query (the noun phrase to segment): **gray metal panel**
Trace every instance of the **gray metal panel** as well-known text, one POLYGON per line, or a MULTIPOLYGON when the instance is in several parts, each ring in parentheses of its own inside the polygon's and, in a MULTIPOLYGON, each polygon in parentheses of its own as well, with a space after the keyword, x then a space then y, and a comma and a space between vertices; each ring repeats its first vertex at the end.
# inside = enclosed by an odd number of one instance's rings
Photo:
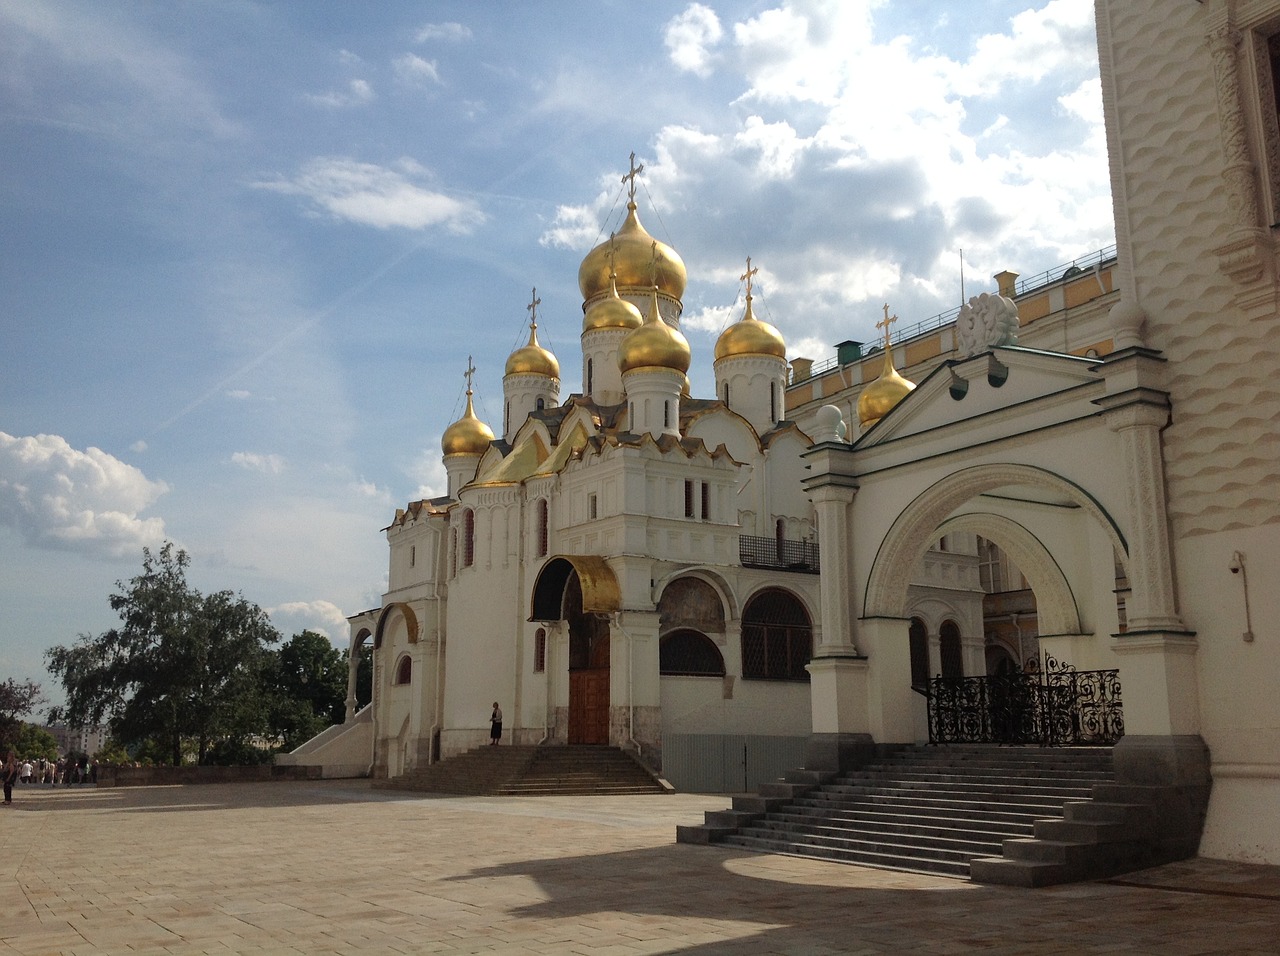
POLYGON ((802 765, 805 737, 772 737, 753 735, 671 734, 663 737, 663 776, 678 790, 685 792, 720 793, 739 793, 752 791, 761 783, 781 778, 788 770, 802 765))

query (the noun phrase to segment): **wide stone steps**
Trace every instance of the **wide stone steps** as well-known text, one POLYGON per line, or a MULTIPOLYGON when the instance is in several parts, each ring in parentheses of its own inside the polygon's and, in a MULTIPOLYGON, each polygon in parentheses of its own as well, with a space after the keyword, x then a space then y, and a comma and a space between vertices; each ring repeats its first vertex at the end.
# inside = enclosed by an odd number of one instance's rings
POLYGON ((699 834, 680 833, 680 840, 715 842, 757 851, 800 855, 877 867, 968 878, 972 859, 999 857, 1007 841, 1030 840, 1039 821, 1063 820, 1064 805, 1088 799, 1094 786, 1112 781, 1110 750, 1058 751, 986 747, 910 747, 892 756, 814 786, 808 771, 760 788, 760 796, 735 799, 734 810, 708 815, 708 823, 699 834))
POLYGON ((612 795, 668 792, 663 784, 629 755, 616 748, 600 746, 484 746, 429 766, 417 768, 399 777, 375 784, 383 788, 427 792, 480 795, 612 795))

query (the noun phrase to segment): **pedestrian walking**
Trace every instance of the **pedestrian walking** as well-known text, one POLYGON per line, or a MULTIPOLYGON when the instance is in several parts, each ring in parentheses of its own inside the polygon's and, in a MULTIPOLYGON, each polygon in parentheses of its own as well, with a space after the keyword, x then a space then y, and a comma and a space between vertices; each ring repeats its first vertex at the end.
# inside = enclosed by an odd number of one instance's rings
POLYGON ((491 724, 490 739, 490 745, 498 745, 502 734, 502 726, 503 716, 499 704, 495 700, 490 719, 491 724))
POLYGON ((12 805, 12 791, 20 772, 16 754, 13 750, 9 750, 3 765, 3 785, 4 805, 12 805))

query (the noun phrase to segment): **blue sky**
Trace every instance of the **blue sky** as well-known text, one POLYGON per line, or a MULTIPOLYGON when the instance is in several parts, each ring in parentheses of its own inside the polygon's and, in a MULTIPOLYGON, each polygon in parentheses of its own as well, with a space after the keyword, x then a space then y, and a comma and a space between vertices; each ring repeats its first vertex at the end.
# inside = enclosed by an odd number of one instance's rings
POLYGON ((620 222, 629 152, 645 164, 638 200, 644 225, 682 254, 689 272, 684 325, 692 347, 694 395, 710 396, 713 340, 741 309, 739 281, 748 254, 757 267, 757 314, 782 330, 791 357, 827 358, 841 339, 872 339, 883 301, 908 325, 960 304, 959 250, 971 296, 1002 268, 1032 275, 1114 241, 1090 0, 894 0, 890 2, 317 2, 119 3, 0 0, 0 676, 44 680, 43 650, 114 625, 106 596, 140 568, 141 548, 172 539, 192 554, 191 582, 205 590, 229 588, 266 608, 285 635, 312 626, 345 645, 344 616, 379 604, 386 577, 385 528, 398 505, 445 489, 438 439, 460 412, 467 355, 475 355, 477 413, 499 428, 504 358, 525 341, 529 290, 538 287, 541 341, 561 358, 563 396, 580 389, 578 267, 583 254, 620 222))

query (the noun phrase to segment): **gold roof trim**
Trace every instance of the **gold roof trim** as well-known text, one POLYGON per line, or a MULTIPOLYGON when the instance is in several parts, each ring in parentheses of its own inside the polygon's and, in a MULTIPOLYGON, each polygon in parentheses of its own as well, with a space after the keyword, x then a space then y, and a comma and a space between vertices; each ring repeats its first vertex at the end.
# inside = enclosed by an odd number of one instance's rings
POLYGON ((533 590, 530 620, 559 620, 561 596, 571 568, 578 575, 582 597, 582 609, 583 613, 610 614, 621 610, 621 590, 615 574, 604 558, 596 555, 577 555, 561 554, 550 557, 540 570, 533 590))

